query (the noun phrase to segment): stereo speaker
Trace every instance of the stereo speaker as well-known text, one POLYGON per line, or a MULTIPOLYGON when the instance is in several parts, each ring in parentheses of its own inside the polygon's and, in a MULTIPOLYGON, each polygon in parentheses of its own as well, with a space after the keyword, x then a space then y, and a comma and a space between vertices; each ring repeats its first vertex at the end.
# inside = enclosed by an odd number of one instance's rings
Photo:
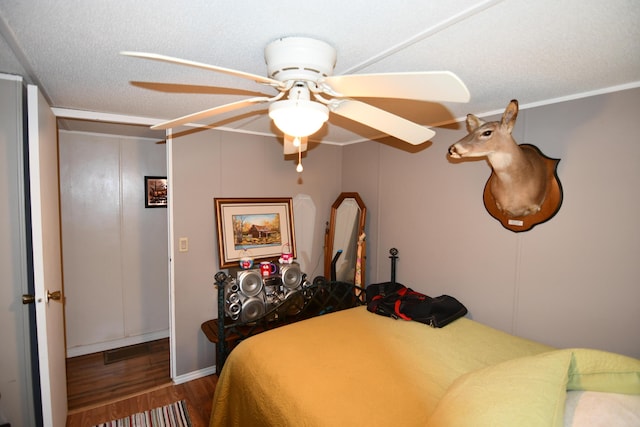
POLYGON ((261 275, 259 269, 253 269, 251 270, 247 270, 239 271, 237 275, 237 280, 240 292, 249 297, 257 296, 261 292, 263 288, 263 284, 261 275))
POLYGON ((237 273, 237 278, 227 277, 224 288, 226 314, 234 320, 239 320, 242 322, 250 322, 258 319, 264 315, 265 311, 265 298, 262 278, 259 270, 244 270, 237 273))
POLYGON ((239 270, 235 273, 236 277, 228 276, 224 279, 225 314, 233 320, 238 320, 242 322, 250 322, 260 319, 267 311, 279 306, 286 301, 286 313, 290 315, 295 314, 301 310, 304 304, 304 296, 300 291, 303 287, 305 276, 301 271, 299 263, 294 263, 288 264, 280 264, 277 274, 266 277, 262 277, 260 269, 239 270))
POLYGON ((281 275, 283 285, 286 289, 291 290, 297 289, 301 284, 303 279, 303 275, 301 271, 299 263, 292 263, 290 264, 285 264, 280 266, 280 277, 281 275))

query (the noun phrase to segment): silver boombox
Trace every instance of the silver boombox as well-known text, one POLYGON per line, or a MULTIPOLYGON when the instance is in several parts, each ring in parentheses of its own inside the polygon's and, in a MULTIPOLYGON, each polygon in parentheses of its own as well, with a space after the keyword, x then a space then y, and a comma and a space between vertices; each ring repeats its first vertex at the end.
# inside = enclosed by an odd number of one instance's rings
MULTIPOLYGON (((230 275, 226 279, 224 284, 225 314, 235 321, 250 322, 258 319, 275 308, 282 305, 286 311, 286 315, 294 315, 301 310, 304 304, 304 297, 301 290, 309 285, 297 262, 289 264, 278 264, 278 271, 274 274, 267 277, 262 277, 260 269, 239 270, 235 278, 230 275)), ((279 314, 276 309, 269 320, 275 320, 279 314)))

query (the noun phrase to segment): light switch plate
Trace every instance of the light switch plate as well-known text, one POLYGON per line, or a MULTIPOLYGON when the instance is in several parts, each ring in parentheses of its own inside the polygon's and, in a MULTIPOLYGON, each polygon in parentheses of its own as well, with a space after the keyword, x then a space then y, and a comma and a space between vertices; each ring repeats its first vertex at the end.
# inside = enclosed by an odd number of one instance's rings
POLYGON ((182 238, 179 238, 179 252, 188 252, 188 238, 184 237, 180 237, 182 238))

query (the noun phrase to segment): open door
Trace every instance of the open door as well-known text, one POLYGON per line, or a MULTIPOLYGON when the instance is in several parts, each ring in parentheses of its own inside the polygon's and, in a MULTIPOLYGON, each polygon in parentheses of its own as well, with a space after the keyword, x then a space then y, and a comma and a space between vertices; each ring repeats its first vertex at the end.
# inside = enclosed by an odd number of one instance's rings
POLYGON ((67 411, 67 398, 64 323, 64 298, 62 292, 62 267, 59 211, 58 160, 56 118, 44 98, 39 92, 36 86, 29 85, 27 89, 28 123, 30 206, 32 230, 33 273, 35 294, 37 339, 43 426, 64 427, 66 423, 67 411))

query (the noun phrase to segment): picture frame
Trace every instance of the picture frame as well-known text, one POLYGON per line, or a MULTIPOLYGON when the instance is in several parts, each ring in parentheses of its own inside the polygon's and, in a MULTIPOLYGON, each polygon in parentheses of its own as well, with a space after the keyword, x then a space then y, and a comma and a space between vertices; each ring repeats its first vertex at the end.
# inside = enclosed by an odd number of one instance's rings
POLYGON ((167 208, 167 176, 144 176, 145 196, 145 208, 167 208))
POLYGON ((280 257, 284 249, 296 256, 292 198, 214 198, 220 268, 225 268, 238 266, 240 259, 247 256, 251 257, 255 263, 267 260, 273 261, 280 257))

